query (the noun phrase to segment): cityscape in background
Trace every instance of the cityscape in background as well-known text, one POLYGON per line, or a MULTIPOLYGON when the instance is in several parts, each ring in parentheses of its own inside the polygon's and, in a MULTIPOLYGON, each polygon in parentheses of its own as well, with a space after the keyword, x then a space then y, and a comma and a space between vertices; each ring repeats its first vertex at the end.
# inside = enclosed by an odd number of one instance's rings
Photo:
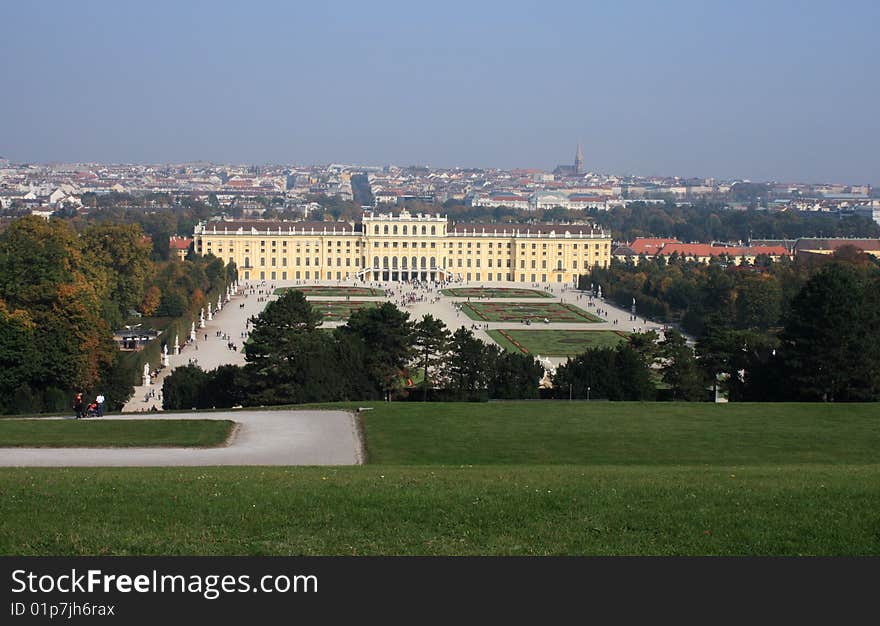
POLYGON ((337 163, 322 165, 230 165, 205 162, 152 165, 77 163, 15 163, 0 157, 0 210, 5 218, 31 213, 47 217, 57 211, 88 212, 87 194, 180 194, 226 209, 235 217, 264 217, 278 217, 281 210, 308 220, 311 214, 324 209, 322 198, 355 203, 365 209, 452 204, 476 207, 504 207, 526 211, 543 211, 559 208, 570 211, 613 210, 633 202, 689 204, 698 201, 722 202, 732 209, 756 208, 771 211, 804 211, 863 216, 880 224, 880 191, 869 184, 858 185, 704 178, 662 177, 593 173, 585 163, 581 145, 577 145, 573 164, 563 164, 550 171, 531 169, 434 168, 425 166, 371 166, 337 163))

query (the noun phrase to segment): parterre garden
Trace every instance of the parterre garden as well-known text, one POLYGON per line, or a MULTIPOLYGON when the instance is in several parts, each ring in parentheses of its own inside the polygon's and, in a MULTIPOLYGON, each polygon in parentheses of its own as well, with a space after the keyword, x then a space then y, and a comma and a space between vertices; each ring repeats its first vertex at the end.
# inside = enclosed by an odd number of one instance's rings
POLYGON ((301 291, 306 297, 315 296, 333 297, 336 296, 341 297, 345 296, 362 297, 380 297, 385 295, 385 290, 371 287, 345 286, 332 286, 310 285, 308 286, 300 286, 277 288, 273 294, 280 295, 288 290, 294 290, 301 291))
POLYGON ((377 308, 381 302, 373 301, 329 301, 313 300, 309 302, 310 306, 322 315, 325 322, 334 322, 347 320, 351 314, 362 309, 369 308, 377 308))
POLYGON ((600 318, 571 304, 554 302, 541 303, 505 302, 461 302, 461 309, 469 318, 480 321, 516 321, 521 322, 525 320, 542 322, 546 319, 549 322, 580 323, 596 323, 604 321, 600 318))
POLYGON ((457 297, 484 298, 549 298, 554 296, 546 292, 538 290, 521 288, 449 288, 441 290, 442 295, 457 297))
POLYGON ((591 348, 602 347, 613 347, 627 338, 627 333, 618 331, 600 330, 533 330, 511 329, 494 329, 486 331, 490 337, 502 347, 512 352, 546 356, 573 356, 582 353, 591 348))

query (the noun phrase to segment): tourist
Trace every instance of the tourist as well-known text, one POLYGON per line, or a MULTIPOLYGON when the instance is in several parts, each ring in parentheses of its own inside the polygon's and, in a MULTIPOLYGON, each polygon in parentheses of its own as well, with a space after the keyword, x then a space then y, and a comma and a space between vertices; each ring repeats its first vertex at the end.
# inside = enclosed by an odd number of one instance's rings
POLYGON ((97 417, 103 417, 103 407, 105 400, 104 394, 99 393, 96 398, 97 408, 97 417))
POLYGON ((82 392, 78 392, 75 397, 73 407, 76 412, 76 419, 81 419, 83 415, 83 396, 82 392))

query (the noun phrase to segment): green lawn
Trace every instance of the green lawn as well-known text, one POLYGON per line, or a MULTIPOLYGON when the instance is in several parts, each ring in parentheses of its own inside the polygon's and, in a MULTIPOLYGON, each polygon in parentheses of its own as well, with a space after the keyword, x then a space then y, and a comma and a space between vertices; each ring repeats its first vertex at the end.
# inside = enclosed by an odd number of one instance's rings
POLYGON ((707 466, 374 466, 347 468, 198 468, 0 469, 3 514, 0 518, 0 555, 699 555, 880 555, 877 503, 880 499, 880 465, 781 465, 739 466, 720 463, 707 466))
POLYGON ((461 309, 469 318, 480 321, 517 321, 530 320, 534 323, 546 321, 551 322, 582 323, 604 322, 604 320, 571 304, 554 302, 541 303, 505 302, 462 302, 461 309))
POLYGON ((373 406, 362 414, 369 464, 362 467, 0 468, 0 555, 824 555, 880 555, 880 405, 636 403, 525 401, 481 403, 350 403, 341 407, 373 406))
POLYGON ((9 419, 0 421, 0 447, 211 447, 223 444, 229 436, 234 423, 227 420, 157 420, 90 418, 85 420, 9 419))
POLYGON ((331 322, 348 320, 351 314, 365 308, 374 308, 378 307, 380 303, 375 301, 316 301, 314 300, 309 302, 312 308, 319 312, 323 317, 323 321, 331 322))
POLYGON ((573 356, 595 347, 612 347, 624 340, 624 334, 615 331, 597 330, 532 330, 510 329, 493 329, 487 331, 488 335, 500 346, 512 352, 520 352, 544 356, 573 356))
POLYGON ((277 288, 274 292, 275 295, 280 295, 289 290, 301 291, 306 296, 319 296, 330 297, 335 296, 374 297, 384 296, 386 292, 382 289, 369 287, 343 286, 332 286, 312 285, 310 286, 300 286, 277 288))
POLYGON ((546 292, 532 289, 518 288, 450 288, 441 290, 441 294, 454 297, 485 298, 549 298, 554 296, 546 292))
POLYGON ((420 404, 407 402, 374 405, 375 410, 363 413, 369 462, 390 465, 574 464, 579 465, 692 465, 706 467, 714 465, 833 464, 880 464, 880 404, 844 404, 656 403, 585 401, 522 401, 514 402, 420 404))

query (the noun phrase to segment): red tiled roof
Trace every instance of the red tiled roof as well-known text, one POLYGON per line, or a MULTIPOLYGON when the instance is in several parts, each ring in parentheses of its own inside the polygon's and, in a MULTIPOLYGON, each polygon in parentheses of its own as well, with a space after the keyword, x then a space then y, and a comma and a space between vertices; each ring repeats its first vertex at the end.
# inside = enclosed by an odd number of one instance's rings
POLYGON ((655 254, 669 244, 676 244, 681 243, 676 239, 652 238, 636 238, 627 247, 631 248, 636 254, 642 254, 651 255, 655 254))
POLYGON ((181 237, 172 236, 169 240, 169 245, 170 249, 181 250, 187 250, 192 242, 193 241, 191 238, 181 237))
POLYGON ((680 256, 691 257, 706 257, 726 255, 731 257, 752 256, 763 254, 771 256, 782 256, 790 253, 782 246, 729 247, 725 246, 713 246, 709 244, 695 244, 669 243, 657 254, 664 255, 670 255, 676 253, 680 256))

